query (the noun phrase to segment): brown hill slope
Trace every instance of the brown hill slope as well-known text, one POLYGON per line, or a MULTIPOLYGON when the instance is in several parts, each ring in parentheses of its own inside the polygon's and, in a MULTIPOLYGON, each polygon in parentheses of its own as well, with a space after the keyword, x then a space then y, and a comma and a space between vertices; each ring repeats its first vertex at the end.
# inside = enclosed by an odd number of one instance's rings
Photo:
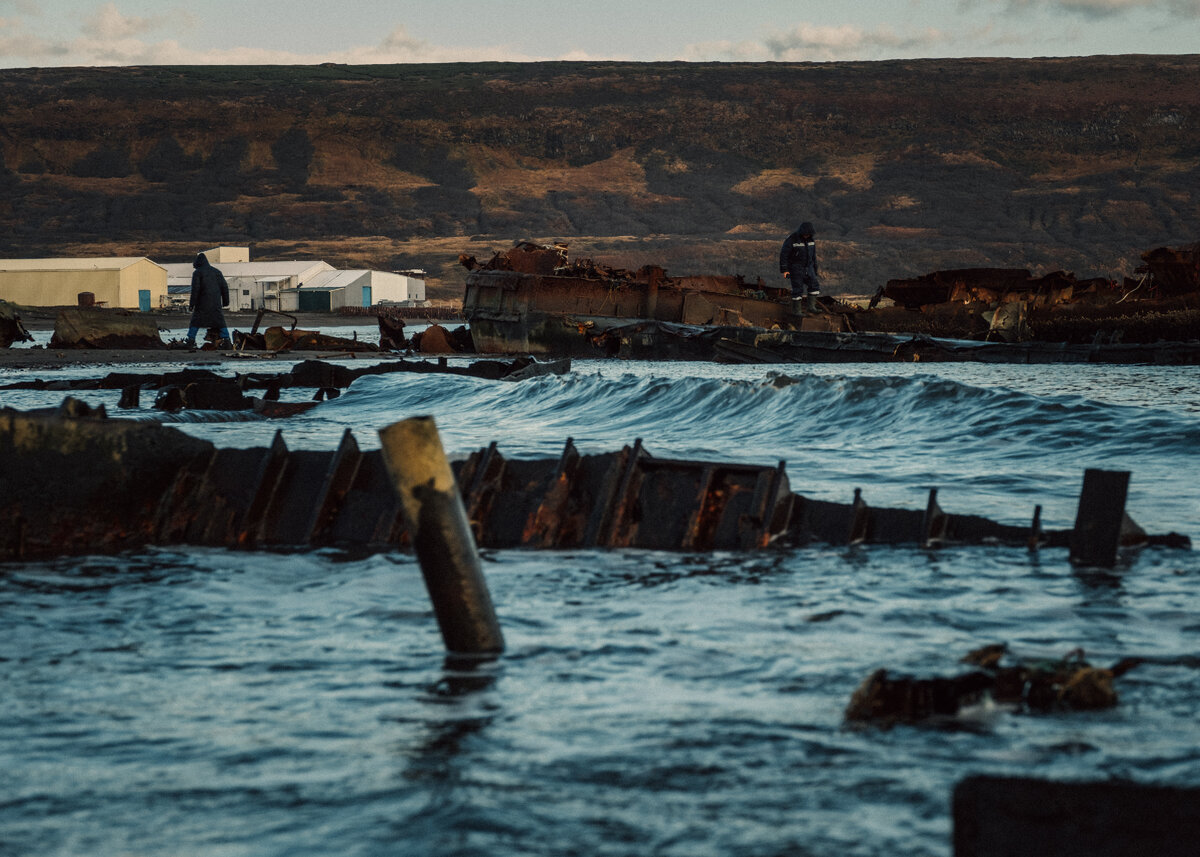
POLYGON ((648 64, 586 63, 0 70, 0 255, 145 253, 166 260, 214 243, 250 243, 256 259, 316 255, 337 264, 428 268, 443 294, 457 294, 463 277, 453 264, 461 250, 482 256, 521 237, 568 239, 573 251, 625 268, 656 260, 678 274, 708 271, 774 277, 780 239, 803 218, 816 222, 828 284, 834 290, 868 294, 886 280, 940 268, 985 265, 1074 270, 1082 275, 1130 272, 1141 249, 1200 238, 1200 56, 1124 56, 1036 60, 940 60, 818 64, 648 64))

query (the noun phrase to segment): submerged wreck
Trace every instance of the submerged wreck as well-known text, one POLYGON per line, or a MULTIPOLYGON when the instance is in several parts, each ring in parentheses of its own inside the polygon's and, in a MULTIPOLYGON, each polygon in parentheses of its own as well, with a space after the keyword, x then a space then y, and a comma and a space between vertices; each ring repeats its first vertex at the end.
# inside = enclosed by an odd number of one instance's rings
MULTIPOLYGON (((198 544, 242 549, 329 546, 358 550, 386 550, 409 544, 397 495, 380 450, 361 449, 348 429, 335 451, 289 450, 278 432, 269 448, 225 449, 160 424, 111 418, 69 397, 58 409, 24 412, 0 408, 0 559, 21 559, 133 549, 149 545, 198 544)), ((792 493, 783 461, 775 465, 662 459, 647 453, 640 439, 616 452, 584 455, 568 438, 559 457, 535 460, 507 459, 493 444, 454 464, 454 476, 476 542, 484 548, 631 548, 692 551, 753 550, 815 542, 834 544, 918 544, 932 549, 949 544, 1009 544, 1019 548, 1068 546, 1073 563, 1090 566, 1114 566, 1120 549, 1151 545, 1190 548, 1190 539, 1178 534, 1150 535, 1124 512, 1129 473, 1088 470, 1085 475, 1075 527, 1068 531, 1043 531, 1038 506, 1030 526, 1007 525, 978 516, 946 513, 932 490, 924 509, 873 508, 856 492, 852 503, 823 501, 792 493)))
POLYGON ((1200 243, 1179 249, 1159 248, 1143 254, 1138 278, 1081 280, 1063 270, 1038 277, 1023 269, 982 268, 942 271, 911 279, 888 281, 865 308, 823 296, 817 313, 794 315, 788 290, 734 276, 668 276, 662 268, 649 265, 633 272, 568 258, 566 245, 519 244, 482 264, 465 254, 459 261, 469 270, 462 308, 477 352, 644 359, 717 360, 727 362, 896 362, 929 361, 1031 363, 1078 362, 1176 364, 1200 364, 1200 243))

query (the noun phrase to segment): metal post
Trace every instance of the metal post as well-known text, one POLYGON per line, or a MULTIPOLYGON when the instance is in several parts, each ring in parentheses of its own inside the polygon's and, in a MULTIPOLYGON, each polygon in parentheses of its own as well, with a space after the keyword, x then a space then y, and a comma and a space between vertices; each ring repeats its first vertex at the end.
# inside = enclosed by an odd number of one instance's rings
POLYGON ((867 541, 870 528, 870 509, 862 498, 862 489, 855 487, 854 492, 854 499, 852 505, 852 519, 851 528, 848 538, 848 544, 860 544, 867 541))
POLYGON ((927 504, 922 525, 922 534, 923 546, 927 548, 940 547, 946 539, 948 527, 948 518, 938 503, 938 488, 934 487, 929 490, 927 504))
POLYGON ((1075 524, 1070 539, 1070 561, 1078 565, 1111 567, 1116 564, 1130 476, 1130 472, 1086 469, 1084 475, 1075 524))
POLYGON ((379 430, 383 458, 400 503, 403 516, 425 580, 446 648, 452 652, 468 654, 500 653, 504 648, 503 636, 482 571, 480 560, 456 481, 446 457, 432 416, 406 419, 379 430))

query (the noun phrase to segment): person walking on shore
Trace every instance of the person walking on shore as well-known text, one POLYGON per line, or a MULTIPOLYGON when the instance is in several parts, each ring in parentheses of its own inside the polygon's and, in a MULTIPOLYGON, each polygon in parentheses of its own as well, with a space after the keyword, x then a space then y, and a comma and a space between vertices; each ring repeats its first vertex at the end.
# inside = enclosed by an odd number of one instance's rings
POLYGON ((814 236, 815 230, 812 223, 806 221, 786 238, 780 252, 779 267, 783 277, 791 280, 793 312, 797 315, 803 315, 803 300, 807 296, 807 308, 810 313, 817 310, 816 299, 820 292, 814 236))
POLYGON ((229 307, 229 294, 227 282, 220 270, 212 266, 204 253, 199 253, 193 263, 194 269, 192 277, 189 305, 192 311, 186 342, 189 347, 194 347, 197 333, 200 328, 214 328, 219 329, 221 340, 231 344, 231 337, 221 308, 229 307))

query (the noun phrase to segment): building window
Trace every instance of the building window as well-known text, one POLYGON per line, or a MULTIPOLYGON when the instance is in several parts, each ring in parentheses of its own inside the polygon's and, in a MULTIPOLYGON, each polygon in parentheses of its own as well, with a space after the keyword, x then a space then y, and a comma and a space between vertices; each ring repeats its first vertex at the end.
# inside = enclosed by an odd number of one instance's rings
POLYGON ((250 291, 248 290, 243 290, 242 292, 243 296, 248 296, 250 295, 250 291))

